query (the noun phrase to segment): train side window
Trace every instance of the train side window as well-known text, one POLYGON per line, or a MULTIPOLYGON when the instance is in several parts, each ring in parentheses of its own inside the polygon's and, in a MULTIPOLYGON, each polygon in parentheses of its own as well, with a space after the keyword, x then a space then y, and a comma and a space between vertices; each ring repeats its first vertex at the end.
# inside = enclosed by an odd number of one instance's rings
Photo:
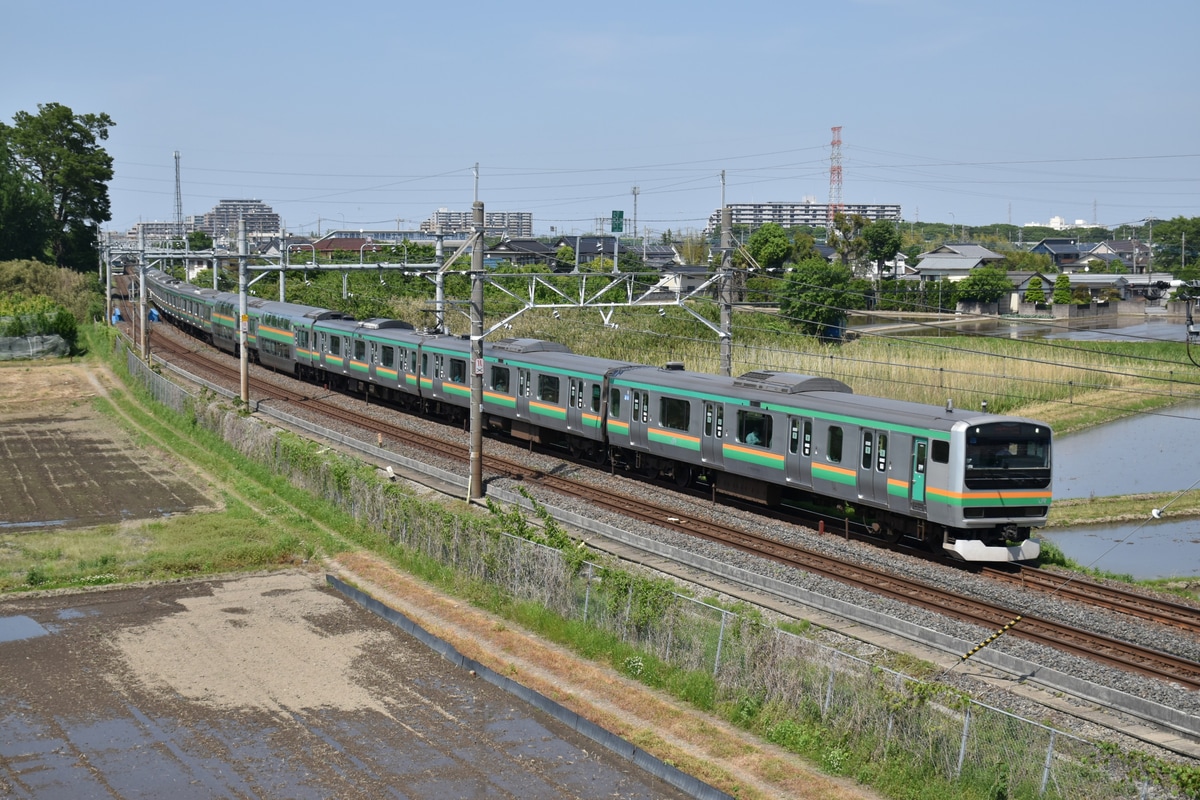
POLYGON ((758 412, 748 411, 737 411, 738 424, 737 437, 739 441, 747 444, 764 447, 769 447, 771 442, 772 419, 769 415, 758 412))
POLYGON ((931 457, 934 462, 941 463, 949 463, 949 442, 941 440, 934 440, 931 444, 931 457))
POLYGON ((341 337, 335 335, 330 337, 330 353, 334 355, 341 355, 341 337))
POLYGON ((917 447, 915 457, 915 472, 918 474, 924 474, 926 470, 926 453, 927 445, 925 441, 919 441, 917 447))
POLYGON ((861 463, 860 465, 862 469, 867 470, 871 469, 873 458, 872 459, 873 434, 869 432, 864 431, 862 441, 861 463))
POLYGON ((559 400, 559 377, 545 374, 538 376, 538 399, 546 402, 558 404, 559 400))
POLYGON ((493 390, 499 392, 507 394, 509 391, 510 369, 506 367, 502 367, 493 365, 492 369, 491 380, 493 390))
POLYGON ((308 348, 309 338, 309 332, 306 330, 301 330, 296 333, 297 339, 297 346, 304 348, 308 348))
POLYGON ((800 430, 799 420, 792 418, 789 421, 789 453, 796 454, 799 452, 800 430))
POLYGON ((427 353, 421 353, 421 375, 426 377, 429 373, 429 357, 427 353))
POLYGON ((660 397, 660 424, 664 427, 684 431, 689 430, 690 414, 690 401, 669 397, 660 397))
POLYGON ((466 382, 466 361, 463 359, 452 359, 450 361, 450 381, 454 383, 459 383, 461 384, 466 382))
POLYGON ((395 364, 395 348, 388 346, 384 346, 382 349, 382 363, 385 368, 392 368, 395 364))
POLYGON ((842 459, 843 435, 843 431, 841 427, 837 426, 831 426, 828 433, 827 450, 826 459, 832 463, 840 463, 842 459))
POLYGON ((354 340, 354 359, 360 361, 360 362, 365 360, 366 352, 366 343, 362 340, 354 340))
POLYGON ((880 433, 878 437, 876 457, 876 467, 877 471, 884 472, 886 469, 887 460, 888 438, 887 434, 880 433))
POLYGON ((599 383, 595 383, 592 385, 591 408, 592 411, 598 413, 600 410, 601 405, 602 389, 599 383))
POLYGON ((641 393, 636 391, 632 393, 632 410, 631 421, 636 421, 640 418, 641 402, 641 393))
POLYGON ((642 407, 641 412, 641 423, 649 423, 649 392, 641 392, 641 403, 642 407))
POLYGON ((319 348, 320 352, 327 352, 327 334, 323 332, 319 332, 319 348))
POLYGON ((375 342, 370 342, 370 359, 371 363, 379 364, 379 345, 375 342))
POLYGON ((705 414, 704 435, 710 437, 713 435, 714 418, 714 411, 712 403, 705 403, 705 414))
POLYGON ((621 390, 616 387, 610 388, 609 405, 608 413, 610 417, 619 419, 621 411, 621 390))

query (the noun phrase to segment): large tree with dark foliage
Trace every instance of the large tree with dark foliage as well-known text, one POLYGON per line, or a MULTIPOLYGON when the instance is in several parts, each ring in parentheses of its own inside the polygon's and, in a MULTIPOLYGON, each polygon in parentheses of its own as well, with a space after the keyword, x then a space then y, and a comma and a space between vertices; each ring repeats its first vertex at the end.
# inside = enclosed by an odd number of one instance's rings
POLYGON ((851 282, 854 275, 848 266, 827 263, 824 259, 818 257, 806 259, 797 264, 789 274, 780 304, 780 312, 794 327, 807 334, 824 338, 833 336, 833 330, 842 326, 847 314, 847 309, 860 304, 853 294, 851 282))
POLYGON ((13 126, 0 125, 0 140, 4 140, 11 155, 11 161, 20 175, 37 186, 49 203, 49 233, 46 250, 57 265, 82 270, 91 269, 97 262, 97 235, 100 224, 111 219, 107 182, 113 178, 112 159, 98 142, 108 139, 108 129, 115 124, 107 114, 75 114, 69 107, 55 103, 39 105, 37 115, 23 111, 16 113, 13 126))
POLYGON ((4 136, 0 134, 0 262, 11 260, 34 260, 44 258, 50 236, 51 208, 50 198, 38 185, 27 178, 15 160, 4 136))

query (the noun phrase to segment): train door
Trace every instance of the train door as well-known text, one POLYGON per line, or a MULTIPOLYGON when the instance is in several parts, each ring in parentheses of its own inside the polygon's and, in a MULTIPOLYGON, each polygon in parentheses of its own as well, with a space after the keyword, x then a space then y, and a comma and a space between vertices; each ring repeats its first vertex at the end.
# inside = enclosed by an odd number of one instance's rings
POLYGON ((529 368, 517 368, 518 378, 516 401, 516 417, 520 419, 529 420, 529 399, 531 392, 531 374, 529 368))
POLYGON ((648 436, 648 428, 650 420, 649 405, 649 392, 634 389, 631 393, 631 407, 630 432, 631 446, 642 449, 647 448, 648 436))
POLYGON ((813 445, 813 427, 811 419, 794 416, 788 416, 788 432, 787 453, 785 459, 787 482, 806 487, 811 486, 811 460, 813 445))
POLYGON ((863 429, 861 433, 858 481, 858 492, 860 497, 870 499, 882 504, 887 503, 887 471, 889 452, 889 434, 885 431, 863 429))
POLYGON ((722 446, 724 435, 724 408, 722 403, 704 402, 704 418, 701 442, 701 454, 703 462, 718 468, 723 467, 723 451, 722 446))
POLYGON ((929 446, 926 438, 914 438, 912 466, 912 475, 910 491, 911 508, 918 510, 925 510, 925 486, 926 470, 929 446))
POLYGON ((568 378, 569 383, 566 412, 567 429, 577 433, 582 432, 584 427, 582 418, 585 401, 585 385, 583 379, 573 378, 568 378))

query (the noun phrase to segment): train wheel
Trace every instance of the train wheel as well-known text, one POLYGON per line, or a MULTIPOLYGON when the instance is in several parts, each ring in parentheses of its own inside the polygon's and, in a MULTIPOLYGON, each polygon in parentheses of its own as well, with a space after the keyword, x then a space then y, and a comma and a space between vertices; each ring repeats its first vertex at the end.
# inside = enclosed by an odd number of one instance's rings
POLYGON ((691 466, 676 462, 673 469, 675 486, 682 489, 690 486, 694 478, 694 472, 691 466))

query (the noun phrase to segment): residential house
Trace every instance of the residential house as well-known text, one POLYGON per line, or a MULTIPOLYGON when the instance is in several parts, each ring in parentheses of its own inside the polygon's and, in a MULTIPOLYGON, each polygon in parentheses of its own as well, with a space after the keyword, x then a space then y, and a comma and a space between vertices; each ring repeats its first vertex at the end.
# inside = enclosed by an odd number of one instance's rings
POLYGON ((944 244, 939 247, 920 255, 916 268, 916 273, 921 281, 936 281, 945 279, 953 281, 959 281, 969 276, 972 270, 984 266, 995 265, 1004 260, 1004 256, 980 245, 968 244, 944 244))
POLYGON ((1085 261, 1081 262, 1082 253, 1077 238, 1068 237, 1060 238, 1047 238, 1038 242, 1030 249, 1030 253, 1049 255, 1056 269, 1061 272, 1072 272, 1082 267, 1085 261))
POLYGON ((1136 240, 1108 240, 1097 244, 1088 251, 1084 259, 1096 257, 1108 262, 1118 257, 1128 272, 1134 274, 1145 273, 1149 266, 1150 249, 1147 244, 1136 240))
POLYGON ((485 257, 488 261, 506 261, 517 266, 543 265, 552 270, 570 270, 574 264, 558 265, 556 257, 557 247, 532 238, 520 238, 518 239, 504 239, 493 247, 487 249, 485 257))

